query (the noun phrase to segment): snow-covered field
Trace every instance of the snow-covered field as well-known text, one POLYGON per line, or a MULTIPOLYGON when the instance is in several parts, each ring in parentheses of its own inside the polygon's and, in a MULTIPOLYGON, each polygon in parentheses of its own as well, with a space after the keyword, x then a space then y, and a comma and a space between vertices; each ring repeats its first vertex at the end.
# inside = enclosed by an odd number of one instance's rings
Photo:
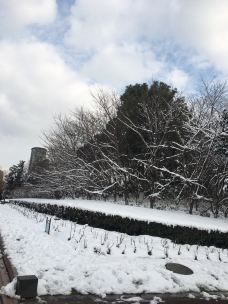
MULTIPOLYGON (((126 293, 164 293, 214 291, 228 291, 228 251, 220 249, 186 245, 178 246, 167 240, 148 236, 139 236, 135 237, 76 224, 68 221, 52 218, 52 222, 50 235, 44 232, 46 216, 20 207, 0 204, 0 232, 3 236, 8 253, 18 271, 19 275, 33 274, 37 275, 39 279, 38 294, 69 294, 74 290, 81 293, 91 293, 102 295, 109 293, 119 294, 126 293), (179 275, 166 270, 165 264, 172 261, 181 263, 191 268, 195 274, 188 276, 179 275)), ((12 284, 4 290, 12 293, 12 284)))
POLYGON ((178 225, 183 226, 194 227, 198 229, 207 230, 218 230, 222 232, 228 232, 228 219, 219 219, 203 217, 198 215, 193 215, 185 214, 184 212, 159 210, 146 208, 130 206, 116 204, 114 203, 101 201, 76 199, 72 200, 68 199, 63 200, 45 199, 25 199, 15 199, 18 201, 25 201, 34 203, 53 204, 75 207, 80 209, 104 213, 108 215, 117 215, 121 216, 145 221, 150 222, 155 222, 162 223, 168 225, 178 225))

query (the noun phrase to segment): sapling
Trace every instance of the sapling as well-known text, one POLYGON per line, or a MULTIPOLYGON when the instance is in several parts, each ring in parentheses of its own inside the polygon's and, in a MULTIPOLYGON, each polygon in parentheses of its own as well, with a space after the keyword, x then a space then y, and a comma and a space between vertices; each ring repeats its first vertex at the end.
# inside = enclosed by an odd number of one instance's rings
POLYGON ((168 240, 166 239, 161 239, 161 243, 164 251, 165 257, 168 258, 168 251, 169 247, 168 240))
POLYGON ((122 252, 120 253, 125 254, 126 248, 126 244, 122 252))
POLYGON ((84 249, 87 249, 87 241, 88 240, 84 239, 84 249))
POLYGON ((123 242, 124 238, 121 234, 119 241, 118 242, 118 237, 117 240, 117 244, 116 246, 118 249, 123 242))
POLYGON ((77 243, 81 243, 80 242, 84 236, 84 231, 80 236, 78 241, 77 242, 77 243))
POLYGON ((186 249, 189 253, 191 246, 189 245, 187 245, 186 248, 186 249))
POLYGON ((108 240, 108 236, 109 236, 108 232, 105 232, 104 238, 104 242, 106 242, 108 240))
POLYGON ((181 245, 179 245, 178 250, 178 255, 181 255, 181 245))
POLYGON ((222 261, 221 256, 221 251, 220 250, 216 251, 218 252, 218 260, 221 262, 222 261))
POLYGON ((153 248, 151 245, 151 248, 147 242, 147 251, 148 255, 150 255, 151 257, 153 248))
POLYGON ((74 238, 76 230, 76 224, 74 222, 74 228, 72 236, 72 238, 74 238))
POLYGON ((164 247, 164 254, 167 259, 169 256, 168 252, 169 248, 169 246, 165 246, 167 247, 164 247))
POLYGON ((205 251, 206 256, 207 260, 210 260, 209 252, 210 254, 210 252, 208 248, 206 248, 205 251))
POLYGON ((34 217, 36 221, 36 223, 39 223, 39 215, 37 214, 35 214, 34 217))
POLYGON ((54 225, 53 223, 53 227, 55 231, 60 232, 58 223, 57 225, 54 225))
POLYGON ((103 247, 104 243, 104 239, 102 239, 102 234, 101 237, 101 244, 103 247))
POLYGON ((137 250, 135 240, 133 240, 134 248, 133 252, 136 253, 137 250))
POLYGON ((73 225, 71 221, 71 225, 70 234, 68 238, 68 241, 70 241, 72 237, 72 227, 73 225))
POLYGON ((166 239, 161 239, 161 241, 162 247, 166 247, 168 243, 168 240, 166 239))
POLYGON ((107 252, 106 250, 107 254, 111 254, 111 248, 112 248, 114 244, 111 245, 107 244, 107 252))
POLYGON ((194 253, 194 260, 198 260, 198 254, 199 246, 197 245, 195 250, 194 253))

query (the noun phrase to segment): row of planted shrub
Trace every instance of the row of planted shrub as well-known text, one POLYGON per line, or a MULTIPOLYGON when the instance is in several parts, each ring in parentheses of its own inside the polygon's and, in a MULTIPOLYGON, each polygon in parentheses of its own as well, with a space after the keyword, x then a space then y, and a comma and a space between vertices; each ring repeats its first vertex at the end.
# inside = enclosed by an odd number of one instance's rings
POLYGON ((228 233, 224 233, 219 231, 214 231, 200 230, 196 228, 181 226, 166 225, 161 223, 143 221, 115 215, 107 215, 103 213, 91 211, 65 206, 40 203, 35 203, 23 201, 11 200, 10 203, 31 209, 37 212, 46 214, 51 216, 55 216, 63 219, 72 221, 82 225, 87 224, 90 226, 97 228, 101 228, 110 231, 114 231, 128 234, 129 235, 149 235, 169 239, 179 244, 184 244, 208 246, 214 246, 220 248, 228 248, 228 233))

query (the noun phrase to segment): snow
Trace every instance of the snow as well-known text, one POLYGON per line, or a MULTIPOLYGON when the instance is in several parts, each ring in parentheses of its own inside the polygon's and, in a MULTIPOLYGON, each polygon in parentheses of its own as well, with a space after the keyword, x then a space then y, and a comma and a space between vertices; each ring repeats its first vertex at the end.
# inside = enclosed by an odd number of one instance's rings
POLYGON ((151 222, 163 223, 163 224, 176 226, 177 225, 191 227, 204 230, 218 230, 222 232, 228 232, 228 219, 219 219, 203 217, 198 215, 191 215, 176 211, 168 211, 145 208, 115 204, 115 203, 101 201, 91 200, 85 200, 79 199, 71 200, 67 199, 63 200, 45 199, 28 199, 15 199, 19 201, 24 201, 36 203, 50 204, 54 204, 73 207, 85 210, 104 213, 108 215, 118 215, 122 217, 127 217, 144 221, 151 222))
MULTIPOLYGON (((211 248, 185 245, 175 245, 171 241, 149 236, 141 236, 133 237, 123 234, 90 227, 86 225, 82 226, 77 224, 52 217, 50 236, 44 232, 46 216, 18 206, 8 204, 0 205, 0 232, 5 242, 7 252, 17 270, 19 275, 27 275, 34 274, 39 278, 38 289, 38 295, 70 294, 74 290, 84 294, 91 293, 103 296, 107 294, 119 294, 128 293, 132 294, 153 293, 199 292, 203 290, 207 292, 220 290, 228 292, 228 251, 210 247, 211 248), (166 262, 173 262, 180 263, 189 267, 194 271, 193 275, 187 276, 179 275, 169 271, 165 267, 166 262), (168 258, 164 255, 168 247, 168 258), (148 250, 152 250, 152 255, 148 255, 148 250), (110 254, 106 253, 110 247, 110 254), (206 258, 209 251, 209 260, 206 258), (197 260, 194 259, 197 252, 197 260)), ((10 283, 3 291, 12 295, 14 283, 10 283)))
POLYGON ((165 302, 163 301, 162 300, 160 297, 154 297, 154 299, 150 301, 150 304, 155 304, 165 302))
POLYGON ((204 291, 200 294, 204 297, 202 298, 204 298, 208 300, 212 299, 216 299, 219 297, 216 295, 212 295, 204 291))
POLYGON ((15 294, 16 284, 17 280, 15 277, 12 282, 11 282, 7 285, 4 287, 3 288, 0 293, 2 292, 2 293, 7 295, 8 296, 12 298, 15 298, 19 299, 20 297, 15 294))

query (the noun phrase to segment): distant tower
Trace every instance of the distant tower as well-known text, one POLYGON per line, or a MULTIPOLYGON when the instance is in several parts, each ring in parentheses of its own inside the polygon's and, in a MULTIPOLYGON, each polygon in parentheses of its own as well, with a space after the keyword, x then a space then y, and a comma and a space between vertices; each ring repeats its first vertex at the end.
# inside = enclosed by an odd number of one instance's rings
POLYGON ((33 147, 31 150, 31 155, 29 165, 28 173, 30 173, 36 171, 45 166, 44 164, 46 163, 47 159, 47 150, 45 148, 37 147, 33 147))
POLYGON ((0 172, 0 200, 2 195, 2 194, 4 186, 4 173, 1 169, 0 172))

